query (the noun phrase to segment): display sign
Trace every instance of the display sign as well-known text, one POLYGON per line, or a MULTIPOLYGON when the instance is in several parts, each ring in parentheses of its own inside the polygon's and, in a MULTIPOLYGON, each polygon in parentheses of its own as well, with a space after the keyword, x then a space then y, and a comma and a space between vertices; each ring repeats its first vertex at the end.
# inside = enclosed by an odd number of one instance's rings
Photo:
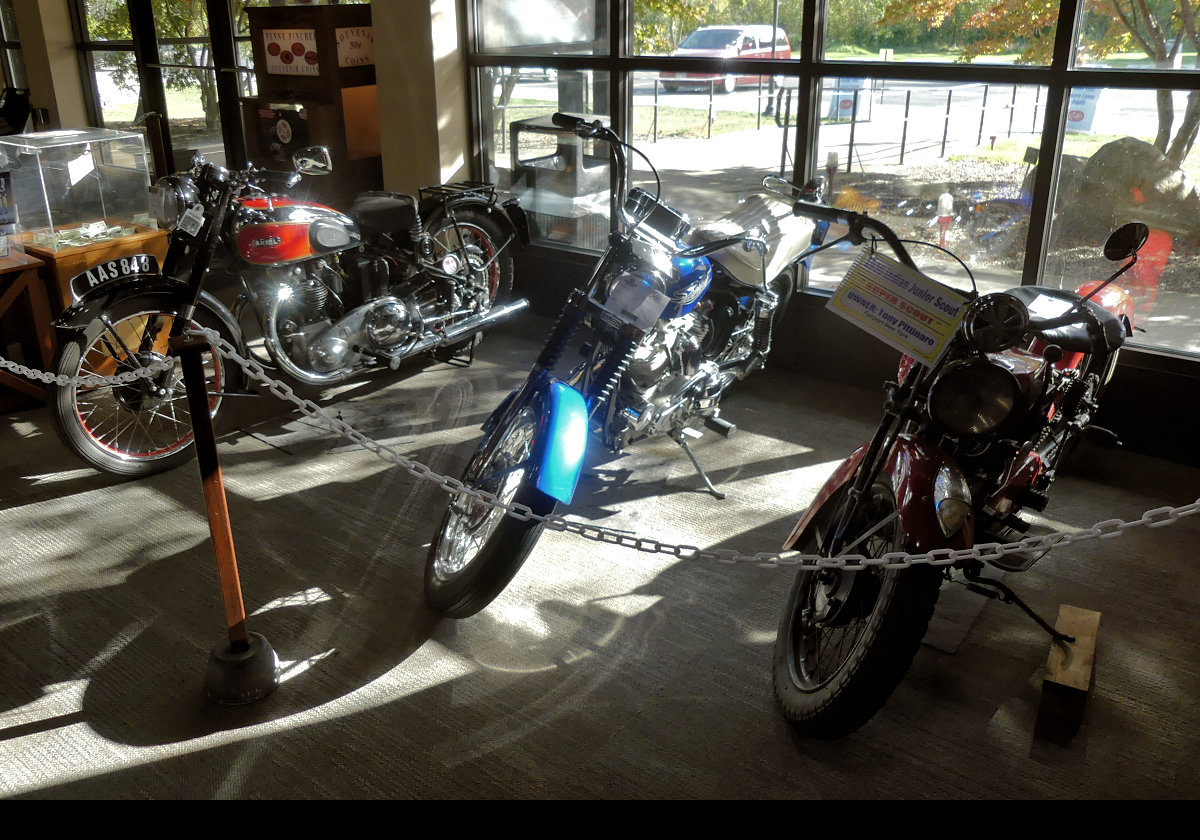
POLYGON ((967 301, 966 296, 868 247, 856 260, 829 301, 828 308, 891 346, 927 365, 933 365, 944 352, 959 323, 962 310, 967 301))
POLYGON ((339 68, 374 65, 374 55, 373 32, 372 27, 345 27, 335 29, 335 35, 339 68))
POLYGON ((1101 91, 1097 88, 1073 88, 1069 98, 1066 127, 1066 131, 1091 133, 1093 129, 1093 123, 1096 113, 1098 101, 1101 91))
POLYGON ((311 29, 264 29, 262 33, 266 62, 266 73, 277 75, 290 75, 319 76, 319 68, 315 31, 311 29))

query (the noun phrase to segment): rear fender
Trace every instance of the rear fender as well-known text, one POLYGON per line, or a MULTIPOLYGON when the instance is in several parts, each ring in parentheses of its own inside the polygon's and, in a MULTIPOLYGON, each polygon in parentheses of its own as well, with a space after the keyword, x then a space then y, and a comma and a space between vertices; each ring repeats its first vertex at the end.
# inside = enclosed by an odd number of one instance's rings
MULTIPOLYGON (((907 548, 920 552, 941 548, 966 549, 974 544, 972 517, 954 534, 946 538, 939 526, 934 505, 934 486, 939 472, 944 465, 957 477, 962 474, 953 460, 939 448, 917 438, 903 435, 897 438, 883 472, 890 484, 896 499, 907 548)), ((822 487, 784 544, 784 550, 789 550, 805 537, 821 507, 839 490, 851 482, 867 448, 863 445, 844 461, 822 487)))

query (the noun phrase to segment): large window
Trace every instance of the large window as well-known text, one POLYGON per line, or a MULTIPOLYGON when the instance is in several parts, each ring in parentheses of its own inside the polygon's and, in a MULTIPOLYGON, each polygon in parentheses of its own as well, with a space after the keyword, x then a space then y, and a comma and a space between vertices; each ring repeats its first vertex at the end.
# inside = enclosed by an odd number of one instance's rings
MULTIPOLYGON (((604 163, 544 125, 557 109, 606 115, 658 170, 665 200, 695 219, 719 217, 770 174, 798 182, 823 175, 833 202, 879 215, 903 233, 950 249, 969 266, 981 290, 1034 282, 1072 288, 1109 276, 1101 245, 1109 230, 1127 220, 1145 220, 1153 232, 1136 268, 1120 279, 1135 301, 1135 345, 1176 352, 1200 354, 1200 198, 1194 186, 1200 161, 1191 154, 1200 123, 1198 0, 1063 0, 1058 5, 1030 0, 549 0, 466 0, 474 35, 472 54, 485 172, 534 208, 537 234, 549 245, 599 249, 607 200, 604 163)), ((839 279, 837 254, 814 267, 812 286, 830 288, 839 279)), ((926 269, 937 276, 962 271, 935 249, 922 249, 926 269)), ((649 166, 638 161, 634 181, 650 183, 649 166)))

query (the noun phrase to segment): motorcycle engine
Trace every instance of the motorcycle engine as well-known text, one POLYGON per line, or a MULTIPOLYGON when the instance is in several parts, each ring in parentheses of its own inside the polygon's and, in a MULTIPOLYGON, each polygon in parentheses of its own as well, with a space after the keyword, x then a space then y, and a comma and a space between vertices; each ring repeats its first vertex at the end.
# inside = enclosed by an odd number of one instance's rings
POLYGON ((715 364, 704 359, 703 346, 711 326, 707 308, 701 306, 684 317, 658 322, 634 352, 616 396, 613 436, 609 446, 618 451, 638 439, 682 426, 715 407, 723 379, 715 364))

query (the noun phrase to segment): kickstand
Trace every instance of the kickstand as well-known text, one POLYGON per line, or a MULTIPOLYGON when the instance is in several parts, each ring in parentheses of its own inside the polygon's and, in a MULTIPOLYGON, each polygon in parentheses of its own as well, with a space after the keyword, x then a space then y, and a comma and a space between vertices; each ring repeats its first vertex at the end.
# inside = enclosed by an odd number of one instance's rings
POLYGON ((694 455, 687 442, 685 436, 685 430, 678 429, 670 433, 672 439, 681 446, 691 461, 694 467, 706 486, 708 491, 719 500, 725 499, 725 494, 715 489, 715 488, 694 455))
POLYGON ((1038 615, 1006 585, 997 580, 982 577, 977 566, 967 566, 963 569, 963 573, 969 582, 966 586, 969 590, 993 599, 999 600, 1003 603, 1014 604, 1020 608, 1056 641, 1071 643, 1075 643, 1075 638, 1070 635, 1061 633, 1038 615), (990 587, 996 591, 992 591, 983 587, 990 587))

